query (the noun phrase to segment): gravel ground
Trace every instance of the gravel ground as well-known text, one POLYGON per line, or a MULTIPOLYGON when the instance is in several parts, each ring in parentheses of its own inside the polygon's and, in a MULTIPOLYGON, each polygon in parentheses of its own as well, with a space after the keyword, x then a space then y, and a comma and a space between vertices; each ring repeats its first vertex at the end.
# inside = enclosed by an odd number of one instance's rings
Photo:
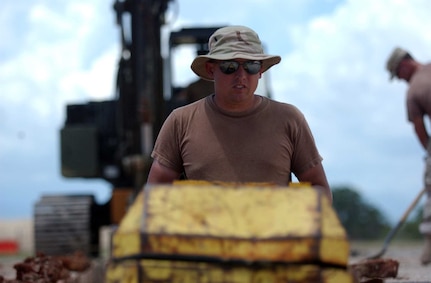
MULTIPOLYGON (((392 259, 399 262, 398 276, 395 278, 390 278, 385 280, 386 283, 393 282, 431 282, 431 264, 424 266, 420 263, 420 258, 422 251, 422 242, 394 242, 389 245, 386 251, 381 258, 392 259)), ((364 243, 351 243, 351 250, 355 252, 355 256, 352 256, 349 263, 356 263, 379 252, 383 247, 383 240, 382 242, 364 243)))

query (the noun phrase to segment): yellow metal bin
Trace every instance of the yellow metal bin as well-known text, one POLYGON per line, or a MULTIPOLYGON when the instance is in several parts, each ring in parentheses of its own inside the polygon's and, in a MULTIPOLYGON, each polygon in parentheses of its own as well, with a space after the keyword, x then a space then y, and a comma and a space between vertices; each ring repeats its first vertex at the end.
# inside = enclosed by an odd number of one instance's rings
POLYGON ((106 282, 111 283, 142 282, 230 282, 234 283, 261 282, 355 282, 347 268, 349 253, 349 246, 346 234, 328 200, 318 189, 310 186, 281 187, 264 184, 241 184, 194 182, 185 182, 171 185, 146 186, 130 208, 113 237, 112 258, 107 267, 106 282))

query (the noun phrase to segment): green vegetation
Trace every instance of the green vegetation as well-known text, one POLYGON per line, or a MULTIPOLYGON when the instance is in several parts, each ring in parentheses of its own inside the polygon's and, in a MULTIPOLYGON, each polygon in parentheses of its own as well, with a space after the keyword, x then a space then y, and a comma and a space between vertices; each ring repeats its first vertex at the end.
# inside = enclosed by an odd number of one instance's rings
MULTIPOLYGON (((383 213, 378 209, 364 199, 355 189, 343 186, 332 188, 333 194, 333 206, 338 215, 341 222, 351 240, 372 240, 383 239, 396 223, 391 225, 383 213)), ((418 230, 418 226, 421 220, 422 211, 421 207, 412 212, 413 217, 409 217, 406 222, 400 229, 396 235, 395 238, 406 240, 422 239, 418 230)))

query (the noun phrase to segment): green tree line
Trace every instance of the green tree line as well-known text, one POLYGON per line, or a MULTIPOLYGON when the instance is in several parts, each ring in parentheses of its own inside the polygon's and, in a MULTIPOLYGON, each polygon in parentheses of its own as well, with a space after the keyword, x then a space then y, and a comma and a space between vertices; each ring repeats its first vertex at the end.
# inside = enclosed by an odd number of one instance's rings
MULTIPOLYGON (((340 221, 346 230, 348 237, 352 240, 372 240, 384 238, 387 234, 397 223, 391 224, 379 208, 376 207, 361 196, 356 189, 345 186, 332 187, 333 197, 333 206, 338 216, 340 221)), ((421 236, 418 230, 422 215, 422 207, 418 206, 411 214, 394 238, 408 240, 421 239, 421 236)), ((400 218, 405 211, 400 211, 400 218)), ((410 204, 406 203, 406 208, 410 204)))

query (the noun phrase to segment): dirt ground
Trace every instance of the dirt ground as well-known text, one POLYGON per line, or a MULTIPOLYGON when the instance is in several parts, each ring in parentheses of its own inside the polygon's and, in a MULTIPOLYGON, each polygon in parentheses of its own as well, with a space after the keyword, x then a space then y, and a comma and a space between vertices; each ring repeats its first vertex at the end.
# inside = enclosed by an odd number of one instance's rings
MULTIPOLYGON (((386 258, 396 260, 399 262, 398 278, 390 278, 385 280, 385 283, 402 282, 420 283, 431 282, 431 264, 426 266, 422 266, 419 260, 421 254, 422 244, 421 242, 395 242, 390 244, 382 258, 386 258)), ((357 263, 366 258, 379 252, 383 246, 383 241, 381 242, 355 242, 351 243, 351 247, 352 255, 349 261, 349 264, 357 263)), ((23 260, 23 256, 0 256, 0 275, 1 275, 8 279, 15 278, 15 270, 12 268, 14 264, 23 260)), ((98 280, 94 281, 94 272, 90 272, 91 276, 88 275, 84 277, 91 278, 83 281, 79 280, 81 282, 100 282, 101 270, 99 265, 98 271, 98 280)))
MULTIPOLYGON (((397 278, 389 278, 385 280, 386 283, 393 282, 431 282, 431 264, 424 266, 420 263, 420 259, 423 242, 395 242, 395 241, 389 245, 386 251, 381 258, 393 259, 399 262, 398 274, 397 278)), ((351 243, 351 250, 354 255, 350 259, 349 264, 360 262, 370 256, 377 254, 383 247, 383 241, 379 242, 365 242, 367 243, 355 242, 351 243)))
POLYGON ((14 279, 16 275, 15 269, 13 267, 14 264, 22 260, 22 257, 18 256, 0 256, 0 276, 2 276, 6 279, 14 279))

